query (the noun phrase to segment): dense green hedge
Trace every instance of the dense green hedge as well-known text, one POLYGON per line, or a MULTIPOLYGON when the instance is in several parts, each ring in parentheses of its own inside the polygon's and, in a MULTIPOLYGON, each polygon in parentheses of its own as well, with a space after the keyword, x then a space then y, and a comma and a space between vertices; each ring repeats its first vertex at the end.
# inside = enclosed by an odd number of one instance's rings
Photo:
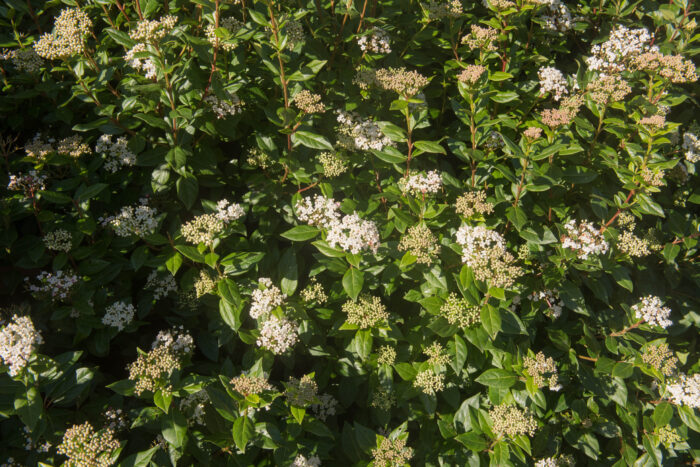
POLYGON ((395 0, 171 0, 6 0, 0 5, 1 139, 3 189, 0 237, 0 461, 7 465, 286 465, 687 465, 700 457, 700 422, 698 225, 700 138, 696 57, 698 33, 691 0, 580 0, 486 0, 482 2, 395 0))

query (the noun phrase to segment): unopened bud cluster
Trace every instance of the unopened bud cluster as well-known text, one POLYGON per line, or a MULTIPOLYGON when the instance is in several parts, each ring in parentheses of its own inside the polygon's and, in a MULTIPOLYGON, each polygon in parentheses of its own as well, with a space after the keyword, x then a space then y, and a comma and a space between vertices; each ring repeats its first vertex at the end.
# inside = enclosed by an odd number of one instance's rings
POLYGON ((501 404, 493 407, 489 412, 489 416, 493 422, 492 430, 497 436, 501 437, 505 436, 512 437, 523 435, 533 436, 537 428, 537 422, 533 415, 515 406, 510 406, 505 404, 501 404))
POLYGON ((462 328, 467 328, 472 326, 480 321, 480 311, 478 307, 470 305, 470 304, 466 299, 458 297, 455 293, 451 293, 440 308, 440 314, 451 324, 455 324, 462 328))
POLYGON ((119 441, 115 439, 113 430, 106 428, 96 431, 88 421, 80 425, 74 425, 65 432, 63 438, 62 442, 58 447, 56 452, 69 458, 66 465, 73 467, 83 466, 98 467, 106 467, 113 464, 111 459, 112 455, 120 446, 119 441))
POLYGON ((534 384, 539 388, 548 384, 550 390, 559 391, 563 387, 559 384, 558 377, 558 371, 555 363, 553 357, 545 357, 544 352, 538 352, 534 358, 530 356, 524 357, 524 366, 527 372, 533 379, 534 384))
POLYGON ((437 238, 425 224, 419 224, 414 226, 409 227, 408 231, 402 237, 398 246, 398 251, 406 251, 416 257, 416 261, 421 264, 431 264, 439 252, 440 248, 437 238))
POLYGON ((381 299, 375 296, 363 295, 356 302, 349 300, 342 306, 342 310, 347 316, 347 322, 356 325, 362 329, 370 328, 388 320, 389 316, 385 306, 381 303, 381 299))

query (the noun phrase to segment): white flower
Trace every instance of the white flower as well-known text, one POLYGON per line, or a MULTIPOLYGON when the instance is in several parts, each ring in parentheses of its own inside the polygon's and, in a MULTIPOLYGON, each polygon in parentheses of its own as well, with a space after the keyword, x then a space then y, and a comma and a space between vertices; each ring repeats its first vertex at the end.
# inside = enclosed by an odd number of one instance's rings
POLYGON ((123 237, 128 237, 132 235, 142 236, 146 236, 154 233, 158 225, 156 217, 157 213, 155 209, 145 205, 140 205, 136 206, 124 206, 118 215, 109 217, 105 219, 100 219, 103 226, 111 226, 117 235, 123 237))
POLYGON ((296 323, 285 318, 279 318, 274 316, 264 322, 260 331, 260 335, 256 342, 258 346, 269 350, 276 354, 282 354, 292 347, 298 340, 298 327, 296 323))
POLYGON ((339 221, 340 217, 338 210, 340 203, 331 198, 327 198, 316 194, 313 199, 310 197, 306 197, 299 201, 295 206, 296 215, 300 221, 305 222, 310 225, 319 227, 326 228, 333 223, 339 221))
POLYGON ((43 241, 47 248, 51 250, 57 251, 70 252, 72 245, 72 234, 64 229, 58 229, 51 232, 46 233, 43 238, 43 241))
POLYGON ((616 73, 626 70, 626 62, 632 58, 643 53, 654 49, 649 47, 651 36, 647 29, 643 28, 631 30, 623 26, 617 26, 610 34, 609 39, 604 43, 592 46, 591 51, 591 56, 585 59, 590 70, 599 71, 605 73, 616 73))
POLYGON ((153 297, 156 301, 167 296, 169 293, 177 291, 177 286, 174 277, 169 274, 159 275, 157 270, 153 270, 148 276, 145 288, 148 289, 153 290, 153 297))
POLYGON ((317 467, 321 466, 321 462, 319 457, 313 456, 308 459, 304 455, 299 454, 295 459, 291 467, 317 467))
POLYGON ((339 110, 337 120, 340 124, 338 131, 338 144, 348 149, 371 150, 382 150, 385 146, 389 146, 393 144, 391 140, 383 134, 379 126, 371 120, 360 117, 357 113, 352 113, 339 110))
POLYGON ((570 29, 572 25, 572 19, 570 11, 566 4, 559 0, 549 0, 543 3, 547 3, 547 9, 549 14, 541 16, 545 23, 545 28, 551 31, 557 31, 564 32, 570 29))
POLYGON ((138 58, 134 56, 138 53, 147 52, 146 43, 138 43, 128 51, 123 57, 127 64, 136 70, 145 72, 145 77, 148 79, 157 79, 157 68, 155 63, 152 58, 138 58))
POLYGON ((700 408, 700 373, 696 373, 691 376, 687 376, 686 374, 680 374, 678 378, 672 382, 666 385, 666 390, 669 394, 668 399, 673 403, 677 405, 683 405, 692 408, 700 408))
POLYGON ((463 226, 456 232, 456 242, 462 246, 463 252, 462 261, 469 266, 473 266, 474 260, 477 256, 481 255, 483 251, 490 250, 494 248, 505 250, 505 241, 501 235, 497 232, 486 228, 482 226, 473 227, 469 226, 463 226))
POLYGON ((102 318, 102 323, 107 326, 115 327, 121 332, 127 325, 132 322, 135 314, 135 309, 133 305, 125 302, 116 302, 105 309, 105 314, 102 318))
POLYGON ((609 250, 609 245, 604 239, 603 234, 590 223, 584 220, 577 225, 575 220, 571 220, 564 225, 567 232, 563 239, 562 246, 577 251, 578 256, 585 260, 591 255, 605 254, 609 250))
POLYGON ((258 282, 265 288, 252 291, 252 303, 250 311, 250 316, 255 320, 266 317, 273 309, 283 304, 286 296, 281 291, 278 287, 274 286, 272 282, 269 278, 259 278, 258 282))
POLYGON ((236 203, 232 203, 225 199, 222 199, 217 204, 217 208, 216 217, 222 221, 222 222, 227 223, 234 221, 242 217, 246 213, 240 205, 236 203))
POLYGON ((555 100, 559 101, 563 96, 568 94, 567 83, 561 71, 553 67, 541 67, 538 72, 538 75, 541 93, 552 93, 555 100))
POLYGON ((7 190, 22 191, 26 197, 32 197, 36 191, 43 190, 45 189, 45 181, 47 177, 44 175, 38 174, 35 170, 31 170, 27 175, 20 173, 18 175, 10 174, 9 177, 9 182, 7 186, 7 190))
POLYGON ((357 42, 360 48, 364 52, 368 52, 378 54, 387 54, 391 53, 390 41, 387 33, 380 28, 374 27, 369 33, 357 38, 357 42))
POLYGON ((104 166, 106 170, 112 173, 116 173, 121 167, 135 165, 136 161, 136 156, 128 147, 128 140, 124 137, 120 137, 114 142, 112 142, 112 135, 105 134, 99 137, 94 150, 99 153, 103 153, 107 156, 106 161, 104 166))
POLYGON ((152 344, 152 349, 162 346, 168 347, 173 351, 177 353, 190 353, 194 348, 194 341, 191 335, 181 326, 169 330, 165 331, 160 331, 152 344))
POLYGON ((380 242, 379 233, 376 224, 371 221, 361 219, 355 212, 351 215, 345 215, 340 222, 332 222, 328 228, 327 241, 331 247, 339 246, 343 250, 356 254, 365 249, 369 249, 376 253, 380 242))
MULTIPOLYGON (((556 319, 561 316, 564 303, 560 298, 558 293, 558 289, 546 289, 542 291, 532 293, 527 297, 531 301, 544 301, 547 305, 552 318, 556 319)), ((516 303, 514 299, 512 303, 516 303)))
POLYGON ((683 136, 683 142, 682 147, 685 152, 685 157, 689 162, 694 163, 700 161, 700 139, 695 134, 690 132, 686 132, 683 136))
POLYGON ((238 97, 236 93, 228 93, 228 100, 220 99, 214 95, 208 95, 203 101, 211 106, 212 110, 219 120, 229 116, 233 116, 242 111, 243 107, 243 101, 238 97))
POLYGON ((673 323, 669 318, 672 309, 663 306, 663 303, 659 297, 649 295, 643 298, 641 302, 633 306, 632 309, 635 313, 636 318, 641 319, 651 325, 657 325, 664 328, 670 327, 673 323))
POLYGON ((436 194, 442 187, 442 179, 440 173, 437 171, 431 171, 426 174, 413 174, 400 180, 399 185, 401 189, 404 193, 409 193, 413 195, 428 194, 436 194))
POLYGON ((16 376, 27 364, 36 346, 42 344, 43 340, 40 332, 35 329, 30 317, 13 315, 11 322, 0 330, 0 358, 4 364, 9 367, 9 376, 16 376))
MULTIPOLYGON (((28 283, 27 287, 30 292, 40 295, 49 295, 53 300, 58 301, 67 299, 70 295, 73 288, 78 282, 78 276, 65 273, 60 270, 55 273, 49 272, 42 272, 36 276, 36 280, 40 283, 37 285, 28 283)), ((29 282, 29 278, 25 278, 25 282, 29 282)))

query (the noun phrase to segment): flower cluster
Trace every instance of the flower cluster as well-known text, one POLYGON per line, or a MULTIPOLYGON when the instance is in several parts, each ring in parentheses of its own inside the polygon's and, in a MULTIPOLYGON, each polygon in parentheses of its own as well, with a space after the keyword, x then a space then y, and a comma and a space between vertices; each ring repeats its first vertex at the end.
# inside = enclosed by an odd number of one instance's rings
POLYGON ((685 132, 683 136, 683 140, 682 147, 686 160, 691 163, 695 163, 700 161, 700 138, 695 134, 691 132, 685 132))
POLYGON ((321 466, 321 462, 319 456, 312 456, 307 459, 304 455, 298 454, 291 466, 292 467, 317 467, 321 466))
POLYGON ((162 346, 164 346, 170 349, 174 352, 181 355, 188 354, 192 352, 194 348, 194 341, 191 335, 181 326, 172 329, 159 331, 152 345, 152 349, 162 346))
POLYGON ((542 129, 537 127, 528 127, 523 133, 524 136, 531 141, 534 141, 540 138, 542 134, 542 129))
POLYGON ((465 69, 458 75, 458 81, 468 85, 474 85, 478 81, 481 76, 486 70, 485 66, 477 65, 467 65, 465 69))
POLYGON ((386 146, 391 146, 392 142, 388 137, 383 134, 380 128, 376 123, 369 119, 362 118, 359 114, 352 112, 338 111, 337 121, 339 122, 338 135, 338 144, 342 147, 352 150, 363 150, 367 151, 372 149, 381 151, 386 146))
POLYGON ((385 31, 378 27, 374 27, 367 33, 357 38, 357 43, 362 51, 377 54, 387 54, 391 53, 390 41, 389 36, 385 31))
POLYGON ((226 224, 237 220, 245 215, 245 212, 243 208, 240 204, 231 202, 226 199, 223 199, 217 202, 217 206, 216 217, 226 224))
POLYGON ((413 386, 420 389, 424 394, 433 395, 438 392, 442 391, 445 387, 445 377, 444 373, 437 373, 431 369, 428 369, 418 372, 413 383, 413 386))
POLYGON ((683 440, 676 430, 671 427, 670 425, 666 425, 658 428, 655 432, 656 436, 659 438, 659 442, 668 448, 672 447, 673 444, 681 442, 683 440))
POLYGON ((632 61, 636 57, 649 50, 649 44, 651 37, 647 29, 643 28, 637 29, 630 29, 620 25, 611 31, 608 40, 602 44, 594 45, 591 49, 591 56, 586 59, 586 64, 590 70, 606 73, 618 73, 626 69, 628 63, 632 61))
POLYGON ((556 128, 563 125, 567 125, 571 123, 578 113, 580 108, 583 103, 583 99, 581 95, 574 95, 563 99, 559 108, 555 109, 545 109, 542 113, 542 123, 552 128, 556 128))
POLYGON ((514 265, 515 259, 511 253, 506 250, 505 241, 501 235, 482 226, 473 227, 469 226, 463 226, 456 232, 456 240, 463 250, 462 261, 472 269, 477 280, 488 282, 492 286, 504 288, 512 285, 517 277, 523 274, 522 269, 514 265))
POLYGON ((666 343, 661 343, 657 345, 648 345, 642 354, 642 359, 644 363, 654 368, 666 376, 670 376, 675 373, 679 362, 677 358, 666 343))
POLYGON ((635 313, 636 318, 643 320, 652 326, 659 326, 663 328, 670 327, 673 323, 669 318, 672 309, 664 306, 662 300, 658 297, 650 295, 642 298, 641 302, 634 305, 631 308, 635 313))
POLYGON ((284 353, 297 343, 298 339, 298 324, 286 318, 280 318, 273 316, 264 321, 260 330, 260 334, 256 342, 258 346, 269 350, 275 354, 279 355, 284 353))
POLYGON ((332 178, 337 177, 346 172, 348 168, 344 159, 337 153, 323 152, 318 155, 318 160, 323 169, 323 174, 325 177, 332 178))
POLYGON ((567 5, 562 0, 545 0, 543 3, 547 4, 546 12, 548 13, 541 16, 542 20, 544 20, 544 27, 549 30, 563 32, 568 31, 572 26, 572 18, 571 13, 567 5))
POLYGON ((0 330, 0 359, 4 365, 8 367, 9 375, 13 377, 20 373, 23 368, 25 368, 32 354, 37 346, 43 343, 43 339, 40 331, 36 330, 30 317, 24 316, 13 315, 11 321, 0 330))
POLYGON ((304 302, 309 303, 314 302, 320 305, 325 303, 327 301, 328 297, 322 285, 313 277, 307 287, 300 292, 300 296, 304 302))
POLYGON ((428 5, 428 17, 432 20, 453 20, 459 18, 463 13, 462 1, 458 0, 443 0, 435 1, 431 0, 428 5))
POLYGON ((250 311, 250 315, 252 318, 257 320, 266 318, 273 309, 283 304, 286 297, 279 288, 275 286, 269 278, 263 278, 258 279, 261 288, 257 289, 252 292, 252 302, 250 311))
POLYGON ((631 65, 633 69, 642 70, 653 75, 657 75, 674 83, 678 84, 697 81, 696 69, 694 63, 690 60, 684 58, 680 55, 664 55, 656 51, 651 51, 633 57, 631 61, 631 65))
POLYGON ((646 117, 640 119, 639 124, 645 127, 649 130, 653 132, 659 131, 659 130, 663 129, 666 124, 666 120, 664 115, 654 115, 646 117))
POLYGON ((74 425, 65 432, 61 443, 56 450, 60 454, 68 457, 67 466, 74 467, 84 466, 97 467, 106 467, 113 464, 111 459, 112 455, 120 446, 119 441, 114 438, 114 432, 108 428, 96 431, 88 421, 80 425, 74 425))
POLYGON ((434 342, 422 351, 428 358, 428 363, 432 365, 436 365, 440 366, 445 365, 451 360, 450 356, 445 350, 443 346, 438 342, 434 342))
POLYGON ((578 223, 572 219, 564 225, 567 234, 562 237, 562 247, 574 250, 581 259, 588 259, 590 255, 598 255, 607 253, 610 245, 605 240, 601 231, 597 229, 590 223, 584 220, 578 223))
POLYGON ((143 20, 139 21, 135 30, 130 31, 129 36, 134 40, 141 42, 157 42, 163 39, 175 26, 177 22, 177 17, 171 15, 167 15, 158 20, 143 20))
POLYGON ((42 240, 48 249, 55 251, 69 252, 72 247, 72 234, 64 229, 58 229, 52 232, 48 232, 43 236, 42 240))
POLYGON ((370 402, 371 407, 377 408, 384 411, 387 411, 396 404, 396 399, 390 391, 380 385, 373 394, 371 404, 370 402))
POLYGON ((141 237, 154 233, 158 226, 158 222, 156 218, 158 213, 155 209, 142 203, 136 206, 127 206, 123 207, 118 215, 109 217, 104 219, 100 219, 103 226, 111 226, 119 237, 128 237, 134 235, 141 237))
POLYGON ((561 316, 564 303, 559 296, 558 289, 554 288, 555 289, 545 289, 541 291, 533 292, 527 297, 531 302, 540 301, 544 301, 546 304, 548 309, 547 313, 553 318, 555 319, 561 316))
POLYGON ((270 157, 270 156, 257 147, 254 147, 249 149, 247 156, 246 162, 253 167, 258 167, 264 170, 270 167, 276 163, 270 157))
POLYGON ((440 315, 444 317, 450 324, 455 324, 462 328, 467 328, 479 322, 480 322, 480 311, 478 307, 470 305, 466 299, 460 298, 454 293, 450 293, 440 309, 440 315))
POLYGON ((371 221, 361 219, 356 213, 350 215, 346 215, 338 222, 334 222, 327 227, 328 231, 326 240, 331 247, 339 246, 343 250, 356 254, 363 250, 368 249, 376 253, 380 242, 379 233, 376 224, 371 221))
POLYGON ((486 193, 483 191, 474 191, 472 192, 467 192, 457 198, 455 205, 455 209, 457 213, 464 217, 469 218, 477 214, 487 215, 493 212, 494 204, 486 201, 486 193))
POLYGON ((593 101, 604 106, 614 102, 620 101, 631 92, 631 88, 628 83, 617 75, 606 75, 588 84, 586 89, 593 101))
POLYGON ((180 401, 179 407, 181 411, 189 415, 188 420, 189 424, 194 423, 201 425, 205 425, 205 420, 204 418, 206 406, 209 401, 208 393, 204 390, 199 390, 199 391, 189 394, 180 401))
POLYGON ((696 373, 691 376, 685 374, 681 374, 673 381, 666 385, 666 390, 668 394, 668 400, 674 404, 686 406, 692 408, 700 408, 700 373, 696 373))
POLYGON ((236 391, 244 396, 256 394, 260 394, 265 391, 273 391, 273 387, 266 378, 242 374, 241 375, 233 378, 230 382, 234 389, 236 391))
POLYGON ((402 236, 398 246, 398 251, 406 251, 416 257, 416 261, 420 264, 431 264, 439 252, 440 246, 436 237, 425 224, 419 224, 414 226, 409 227, 407 233, 402 236))
POLYGON ((157 270, 153 270, 148 276, 145 288, 153 291, 153 299, 157 301, 173 292, 177 292, 177 285, 173 276, 169 274, 159 274, 157 270))
POLYGON ((533 379, 534 384, 539 388, 545 386, 545 378, 550 390, 557 391, 561 390, 562 387, 558 380, 558 371, 555 363, 553 357, 545 357, 544 352, 538 352, 534 358, 530 356, 524 357, 524 366, 527 372, 533 379))
POLYGON ((135 391, 138 396, 147 391, 155 392, 161 390, 167 393, 172 390, 167 381, 173 372, 182 368, 184 356, 192 350, 193 341, 190 335, 175 331, 161 331, 154 342, 151 350, 146 353, 140 353, 135 361, 129 365, 129 379, 135 382, 135 391))
POLYGON ((320 195, 316 195, 312 198, 306 197, 299 201, 295 206, 296 215, 299 220, 306 223, 311 226, 326 228, 334 223, 339 222, 340 218, 340 214, 338 210, 340 203, 331 198, 327 198, 320 195))
POLYGON ((56 141, 55 138, 46 138, 39 132, 34 135, 34 137, 26 142, 24 148, 27 156, 40 161, 45 159, 49 154, 55 151, 53 144, 56 141))
POLYGON ((143 71, 146 78, 155 80, 157 77, 157 69, 156 64, 151 57, 137 56, 137 54, 143 54, 148 51, 148 45, 144 43, 138 43, 126 52, 123 58, 124 60, 129 66, 137 71, 143 71))
POLYGON ((182 225, 181 230, 182 234, 186 241, 195 245, 202 243, 207 246, 211 247, 216 239, 218 234, 224 230, 224 222, 215 214, 203 214, 196 217, 182 225))
POLYGON ((34 170, 30 170, 28 174, 19 173, 18 175, 10 174, 7 189, 14 191, 22 191, 25 197, 33 197, 36 192, 45 189, 45 183, 47 176, 38 173, 34 170))
POLYGON ((203 296, 214 291, 216 287, 216 281, 208 271, 201 269, 200 272, 199 277, 194 284, 195 288, 196 296, 198 298, 203 296))
POLYGON ((472 23, 470 33, 462 38, 461 42, 469 47, 470 50, 478 49, 482 51, 492 51, 497 50, 498 31, 489 27, 482 27, 472 23))
POLYGON ((377 363, 380 365, 394 365, 397 354, 396 351, 393 347, 387 345, 383 345, 378 350, 378 354, 377 363))
POLYGON ((292 99, 297 108, 303 112, 309 114, 325 112, 325 106, 321 102, 321 96, 313 93, 307 90, 301 90, 292 99))
POLYGON ((538 72, 539 84, 541 93, 551 93, 556 101, 560 101, 563 96, 569 93, 566 80, 561 72, 557 69, 553 67, 541 67, 538 72))
POLYGON ((363 295, 357 302, 349 300, 342 306, 342 310, 347 316, 347 322, 356 325, 362 329, 366 329, 388 320, 389 316, 385 306, 381 302, 379 297, 363 295))
POLYGON ((423 88, 428 85, 429 81, 426 77, 415 71, 409 71, 402 67, 398 68, 386 68, 378 69, 375 74, 375 80, 377 85, 384 90, 394 91, 401 96, 406 97, 411 97, 417 94, 423 88))
POLYGON ((216 96, 211 94, 204 98, 204 102, 210 106, 217 119, 221 119, 241 113, 244 103, 238 96, 236 93, 227 93, 227 99, 220 99, 216 96))
POLYGON ((32 74, 38 72, 44 64, 44 62, 38 54, 36 50, 32 48, 25 49, 17 49, 0 52, 0 59, 5 60, 10 60, 15 69, 19 72, 24 72, 32 74))
POLYGON ((123 167, 136 165, 136 155, 128 148, 128 140, 123 136, 118 138, 113 143, 111 135, 104 134, 99 137, 95 146, 95 152, 105 154, 106 160, 104 167, 109 172, 114 173, 123 167))
POLYGON ((105 426, 109 429, 116 431, 114 432, 124 430, 129 427, 128 418, 122 409, 116 409, 109 407, 104 413, 105 426))
POLYGON ((489 412, 489 416, 493 422, 492 430, 498 437, 507 436, 512 437, 520 435, 524 435, 533 436, 537 428, 537 422, 533 415, 514 406, 509 406, 504 404, 494 406, 489 412))
POLYGON ((430 194, 436 194, 441 189, 443 184, 441 174, 435 170, 434 171, 430 171, 425 174, 421 173, 417 173, 411 174, 403 178, 399 182, 399 186, 402 192, 411 194, 415 196, 430 194))
POLYGON ((116 302, 106 308, 105 313, 101 320, 103 324, 107 326, 116 327, 118 331, 122 331, 128 324, 132 322, 135 314, 135 307, 131 304, 127 304, 126 302, 120 301, 121 302, 116 302))
POLYGON ((317 384, 310 375, 305 375, 300 379, 290 377, 286 387, 285 396, 291 405, 297 407, 305 407, 318 401, 318 386, 317 384))
MULTIPOLYGON (((214 47, 220 47, 227 51, 233 51, 237 46, 237 42, 230 42, 222 43, 215 33, 217 28, 215 24, 208 24, 205 33, 210 44, 214 47)), ((235 35, 245 24, 233 17, 228 17, 219 19, 219 28, 225 28, 230 33, 235 35)))
POLYGON ((81 54, 85 51, 84 36, 88 35, 93 24, 86 13, 76 8, 68 8, 63 10, 59 16, 54 20, 54 29, 53 33, 44 33, 34 45, 34 49, 39 56, 49 60, 58 59, 65 59, 76 54, 81 54))
POLYGON ((575 461, 572 455, 568 455, 559 455, 561 456, 552 457, 541 459, 535 462, 535 467, 575 467, 575 461))
POLYGON ((406 442, 405 439, 392 439, 383 437, 377 447, 371 450, 373 458, 373 465, 377 467, 394 467, 406 465, 413 455, 413 449, 406 446, 406 442))
POLYGON ((78 282, 78 276, 64 272, 60 270, 55 273, 43 271, 36 276, 37 284, 31 284, 29 278, 24 278, 27 283, 27 287, 30 292, 36 294, 41 297, 49 297, 55 301, 60 301, 67 300, 70 296, 74 287, 78 282))
POLYGON ((336 414, 336 409, 338 405, 338 401, 330 394, 322 394, 317 397, 318 402, 311 405, 311 409, 315 417, 322 421, 326 421, 327 417, 332 416, 336 414))
POLYGON ((285 32, 288 38, 287 47, 289 50, 293 50, 297 45, 305 41, 305 35, 304 31, 303 26, 299 21, 294 20, 290 20, 286 22, 285 28, 285 32))

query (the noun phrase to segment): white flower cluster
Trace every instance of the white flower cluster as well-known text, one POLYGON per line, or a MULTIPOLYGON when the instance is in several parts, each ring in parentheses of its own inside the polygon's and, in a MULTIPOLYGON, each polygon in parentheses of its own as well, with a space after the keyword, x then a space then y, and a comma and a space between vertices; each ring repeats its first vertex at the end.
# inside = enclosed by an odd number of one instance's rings
POLYGON ((358 37, 357 41, 358 45, 363 52, 368 52, 378 54, 387 54, 391 53, 391 50, 389 36, 385 31, 375 26, 368 34, 358 37))
POLYGON ((611 31, 609 38, 605 43, 594 45, 591 49, 591 56, 585 59, 590 70, 598 71, 604 73, 617 73, 626 69, 626 62, 639 55, 653 49, 651 49, 648 44, 652 38, 647 29, 643 28, 631 30, 621 25, 611 31))
POLYGON ((299 201, 295 207, 298 217, 301 221, 306 222, 310 225, 319 227, 327 230, 326 241, 333 247, 338 246, 347 252, 358 253, 365 249, 371 249, 375 254, 380 242, 378 229, 374 222, 361 219, 356 213, 340 217, 338 210, 340 204, 333 199, 326 198, 317 194, 313 200, 309 197, 299 201))
POLYGON ((167 15, 158 20, 145 20, 139 21, 135 30, 130 31, 129 36, 136 41, 157 41, 163 39, 175 26, 177 22, 177 17, 171 15, 167 15))
POLYGON ((280 318, 273 316, 264 322, 260 331, 260 335, 257 340, 258 346, 269 350, 275 354, 282 354, 292 347, 298 340, 298 324, 286 318, 280 318))
POLYGON ((41 445, 39 440, 35 440, 31 437, 32 431, 29 427, 25 426, 24 425, 22 434, 24 438, 25 442, 24 450, 29 451, 34 451, 44 453, 49 452, 53 444, 47 441, 42 444, 41 445))
MULTIPOLYGON (((78 276, 65 273, 60 270, 54 274, 50 272, 42 272, 36 276, 36 280, 40 283, 37 285, 28 283, 27 287, 30 292, 35 293, 41 296, 46 295, 50 296, 53 300, 65 300, 70 296, 72 289, 78 282, 78 276)), ((29 282, 30 278, 25 278, 25 282, 29 282)))
POLYGON ((105 164, 105 169, 112 173, 117 172, 122 166, 133 166, 136 162, 136 156, 128 147, 128 142, 126 137, 119 137, 116 141, 112 142, 112 135, 104 135, 99 136, 94 150, 99 153, 104 153, 107 157, 105 164))
POLYGON ((692 408, 700 408, 700 373, 697 373, 691 376, 687 376, 686 374, 680 374, 679 377, 672 382, 666 385, 666 390, 669 394, 668 399, 673 403, 677 405, 683 405, 692 408))
POLYGON ((538 72, 539 81, 541 93, 552 93, 554 100, 559 101, 564 96, 568 94, 567 82, 562 73, 557 69, 553 67, 541 67, 538 72))
POLYGON ((319 456, 312 456, 307 459, 304 455, 299 454, 295 459, 291 467, 317 467, 321 466, 321 462, 319 456))
POLYGON ((352 112, 338 111, 337 121, 341 124, 338 131, 338 144, 349 149, 368 150, 381 150, 386 146, 392 145, 392 141, 386 136, 382 132, 380 128, 376 123, 369 119, 362 118, 359 114, 352 112))
POLYGON ((157 68, 155 63, 151 57, 136 57, 136 54, 140 53, 147 52, 147 45, 144 43, 139 43, 127 51, 123 58, 129 66, 138 71, 143 71, 147 79, 157 79, 157 68))
POLYGON ((36 330, 30 317, 13 315, 11 322, 0 330, 0 358, 4 365, 9 366, 9 376, 16 376, 27 364, 36 346, 43 343, 43 339, 40 332, 36 330))
POLYGON ((70 252, 72 245, 72 234, 64 229, 58 229, 51 232, 46 233, 43 237, 43 241, 46 246, 49 250, 57 251, 70 252))
POLYGON ((340 220, 340 214, 338 210, 340 203, 331 198, 327 198, 319 195, 314 195, 313 201, 311 197, 306 197, 298 202, 295 206, 296 214, 299 220, 313 226, 324 228, 331 224, 340 220))
POLYGON ((558 293, 558 289, 554 288, 555 289, 546 289, 542 291, 531 293, 527 298, 531 301, 544 301, 547 305, 552 318, 557 318, 561 316, 564 303, 560 298, 558 293))
POLYGON ((443 186, 441 175, 438 171, 434 170, 435 171, 430 171, 425 174, 419 173, 409 175, 403 178, 399 182, 399 186, 402 192, 411 194, 415 196, 429 194, 436 194, 443 186))
POLYGON ((636 318, 641 319, 651 325, 656 325, 666 329, 674 323, 668 319, 671 313, 671 309, 663 306, 662 300, 658 297, 649 295, 643 298, 641 302, 632 306, 632 309, 635 313, 636 318))
POLYGON ((253 291, 252 296, 252 302, 250 312, 250 316, 254 319, 266 318, 271 311, 277 307, 283 304, 286 297, 281 291, 281 290, 272 283, 271 279, 262 277, 258 279, 259 284, 263 287, 253 291))
POLYGON ((201 390, 188 395, 180 401, 180 410, 188 414, 188 421, 191 425, 192 422, 203 426, 205 422, 204 418, 206 405, 210 401, 208 394, 205 390, 201 390))
POLYGON ((114 327, 121 331, 125 328, 125 326, 132 322, 135 314, 135 307, 131 304, 127 304, 126 302, 120 301, 121 302, 116 302, 106 308, 105 313, 101 320, 104 325, 114 327))
POLYGON ((380 242, 379 232, 375 223, 371 221, 361 219, 356 213, 349 215, 345 215, 340 222, 335 222, 328 227, 327 241, 332 248, 338 245, 341 249, 356 254, 365 249, 369 249, 376 253, 380 242))
POLYGON ((228 100, 220 99, 214 95, 208 95, 204 100, 204 102, 211 106, 212 110, 218 119, 222 119, 228 116, 233 116, 242 111, 243 103, 236 93, 229 93, 229 97, 228 100))
POLYGON ((685 132, 683 136, 683 142, 682 147, 685 152, 685 157, 688 162, 695 163, 700 161, 700 138, 693 133, 689 132, 685 132))
POLYGON ((45 175, 39 174, 34 170, 32 170, 27 174, 18 173, 18 175, 10 174, 7 189, 14 191, 22 191, 26 197, 32 197, 36 191, 43 190, 45 189, 45 181, 47 177, 45 175))
POLYGON ((167 296, 169 293, 177 291, 177 286, 174 277, 169 274, 159 275, 157 270, 153 270, 148 276, 145 288, 148 289, 153 290, 153 297, 156 301, 167 296))
POLYGON ((577 251, 578 256, 582 259, 588 259, 589 255, 605 254, 609 250, 609 245, 604 239, 603 234, 590 223, 584 220, 577 224, 575 220, 570 220, 564 226, 568 234, 563 237, 562 246, 577 251))
POLYGON ((572 17, 569 9, 566 4, 559 0, 546 0, 547 8, 547 12, 550 14, 543 15, 542 18, 545 22, 545 28, 551 31, 565 32, 572 28, 572 17))
POLYGON ((336 409, 338 405, 338 401, 330 394, 323 394, 318 397, 318 403, 311 404, 311 409, 315 417, 322 421, 326 420, 328 416, 336 415, 336 409))
POLYGON ((117 235, 123 237, 128 237, 132 235, 143 236, 152 234, 156 229, 158 225, 156 217, 158 213, 155 209, 143 204, 135 206, 127 206, 123 207, 118 215, 109 217, 105 219, 99 218, 103 226, 111 226, 117 235))
POLYGON ((462 246, 463 252, 462 261, 470 267, 474 267, 476 259, 485 251, 493 249, 505 250, 505 240, 498 232, 488 229, 483 226, 472 227, 470 226, 463 226, 456 232, 456 242, 462 246))
POLYGON ((240 218, 245 215, 245 212, 241 205, 236 203, 232 203, 226 199, 223 199, 217 202, 217 208, 216 217, 220 220, 225 223, 229 223, 234 221, 240 218))
POLYGON ((186 331, 182 325, 181 326, 165 331, 160 331, 152 344, 152 349, 162 346, 166 347, 172 350, 173 352, 186 354, 192 352, 194 348, 194 341, 191 335, 186 331))

